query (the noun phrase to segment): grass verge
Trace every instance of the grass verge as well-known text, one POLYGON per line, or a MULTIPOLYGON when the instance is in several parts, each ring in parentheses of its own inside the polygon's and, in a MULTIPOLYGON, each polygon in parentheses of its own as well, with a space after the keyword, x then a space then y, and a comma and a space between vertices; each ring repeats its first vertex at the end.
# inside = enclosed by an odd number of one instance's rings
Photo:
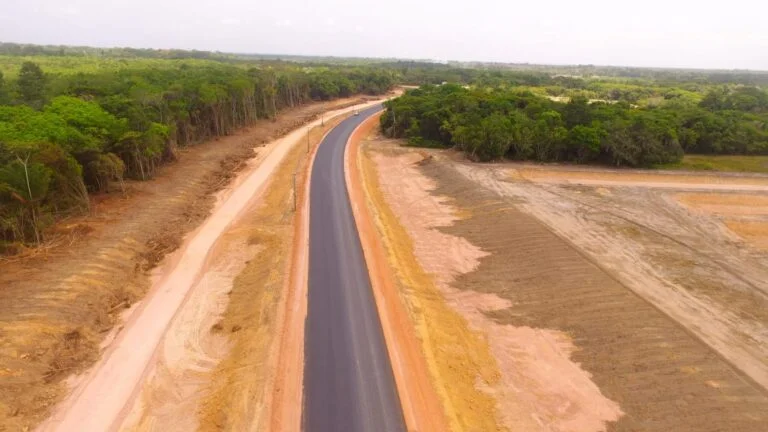
POLYGON ((768 173, 768 156, 743 156, 721 155, 685 155, 682 161, 678 163, 660 165, 655 168, 666 170, 681 170, 704 171, 731 172, 768 173))

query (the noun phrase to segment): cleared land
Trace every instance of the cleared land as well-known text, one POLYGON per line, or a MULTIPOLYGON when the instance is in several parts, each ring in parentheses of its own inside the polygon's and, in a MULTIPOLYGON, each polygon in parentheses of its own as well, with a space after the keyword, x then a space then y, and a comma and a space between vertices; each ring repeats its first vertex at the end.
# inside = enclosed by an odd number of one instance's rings
MULTIPOLYGON (((266 428, 271 397, 271 378, 277 368, 275 355, 277 337, 281 325, 280 312, 284 301, 292 247, 294 217, 292 176, 296 173, 303 176, 308 158, 302 130, 299 139, 270 177, 263 193, 256 197, 255 208, 250 209, 222 234, 208 258, 209 265, 165 334, 158 360, 121 430, 154 430, 173 431, 233 429, 266 428), (197 411, 197 416, 185 415, 197 411)), ((311 129, 309 139, 313 146, 338 120, 334 119, 311 129)), ((243 180, 242 175, 222 195, 229 193, 243 180)))
POLYGON ((396 142, 375 137, 363 145, 370 174, 378 186, 370 201, 384 221, 389 213, 401 230, 382 231, 390 246, 392 268, 400 279, 402 299, 409 306, 435 381, 454 429, 587 431, 594 430, 631 431, 763 431, 768 420, 768 256, 753 239, 731 231, 726 219, 734 216, 762 217, 768 178, 756 176, 694 176, 684 173, 627 172, 595 169, 546 168, 528 165, 476 165, 457 160, 454 153, 399 148, 396 142), (707 196, 730 207, 726 216, 691 204, 691 193, 707 196))
POLYGON ((283 113, 274 121, 265 120, 233 136, 195 146, 183 151, 179 162, 161 170, 157 178, 147 182, 128 183, 127 196, 112 196, 99 204, 94 215, 64 222, 59 225, 59 240, 33 254, 0 263, 0 385, 0 429, 21 430, 39 422, 66 390, 63 384, 66 377, 81 371, 96 360, 112 336, 110 331, 125 310, 142 296, 150 284, 149 272, 166 254, 179 246, 183 235, 205 218, 214 204, 213 192, 225 186, 248 159, 257 164, 267 153, 261 146, 331 109, 354 104, 357 100, 343 100, 330 103, 311 105, 283 113))

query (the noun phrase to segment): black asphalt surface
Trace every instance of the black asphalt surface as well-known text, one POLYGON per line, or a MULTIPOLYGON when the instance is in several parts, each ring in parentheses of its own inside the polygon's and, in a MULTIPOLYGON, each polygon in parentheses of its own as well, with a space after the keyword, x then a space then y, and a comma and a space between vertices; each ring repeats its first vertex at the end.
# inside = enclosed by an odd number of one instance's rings
POLYGON ((319 147, 312 171, 310 205, 310 241, 308 311, 305 334, 304 403, 302 424, 306 432, 351 432, 406 431, 402 412, 363 253, 351 208, 344 175, 344 148, 353 130, 366 118, 380 110, 381 106, 375 106, 345 120, 333 129, 319 147))

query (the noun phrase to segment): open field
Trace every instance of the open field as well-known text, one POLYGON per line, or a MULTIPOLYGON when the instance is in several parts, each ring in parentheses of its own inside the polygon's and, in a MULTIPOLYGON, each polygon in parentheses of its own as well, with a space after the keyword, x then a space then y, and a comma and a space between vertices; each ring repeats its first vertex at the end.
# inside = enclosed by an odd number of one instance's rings
POLYGON ((458 161, 456 153, 402 148, 394 141, 374 137, 364 145, 384 200, 372 203, 380 214, 393 213, 404 233, 385 232, 400 251, 392 265, 402 284, 402 295, 419 330, 432 375, 450 415, 466 428, 472 424, 472 401, 495 412, 495 423, 482 425, 482 430, 629 431, 762 431, 768 419, 768 257, 754 238, 731 228, 731 219, 750 224, 763 217, 768 177, 675 173, 621 172, 612 170, 556 168, 514 164, 480 165, 458 161), (403 265, 409 249, 416 263, 403 265), (422 274, 422 279, 407 278, 408 274, 422 274))
POLYGON ((768 191, 768 177, 760 175, 734 174, 726 174, 716 175, 678 171, 621 170, 615 169, 597 169, 571 166, 563 167, 552 167, 536 165, 521 164, 509 173, 519 180, 528 180, 538 183, 598 186, 638 186, 646 188, 685 189, 711 189, 768 191))

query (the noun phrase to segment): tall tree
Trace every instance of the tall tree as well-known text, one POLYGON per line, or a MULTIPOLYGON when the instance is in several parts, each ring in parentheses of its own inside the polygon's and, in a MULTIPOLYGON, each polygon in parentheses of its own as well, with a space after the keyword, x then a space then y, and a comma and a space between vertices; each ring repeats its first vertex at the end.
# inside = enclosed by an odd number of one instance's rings
POLYGON ((35 63, 27 61, 23 63, 19 74, 17 83, 19 100, 24 103, 33 107, 38 108, 42 107, 44 102, 45 82, 45 75, 39 66, 35 63))
POLYGON ((10 196, 21 211, 17 213, 17 223, 14 229, 22 234, 31 234, 39 245, 42 239, 40 217, 40 208, 42 200, 46 197, 51 181, 52 171, 40 163, 31 163, 29 152, 23 157, 16 155, 16 160, 0 168, 0 190, 10 196))

